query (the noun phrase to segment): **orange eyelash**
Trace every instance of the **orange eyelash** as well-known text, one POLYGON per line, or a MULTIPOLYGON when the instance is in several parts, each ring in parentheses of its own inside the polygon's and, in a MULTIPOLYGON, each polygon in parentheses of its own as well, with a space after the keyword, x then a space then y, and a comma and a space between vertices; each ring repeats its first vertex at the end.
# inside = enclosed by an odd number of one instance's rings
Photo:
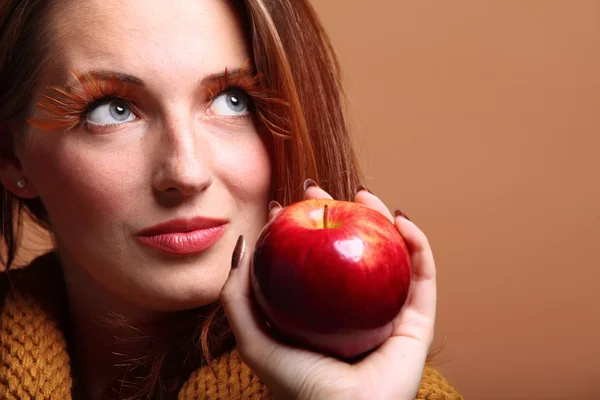
POLYGON ((108 97, 113 97, 126 100, 131 100, 131 84, 117 80, 114 76, 110 79, 87 73, 80 76, 73 72, 72 73, 77 83, 66 89, 56 86, 49 87, 41 96, 41 100, 37 103, 37 107, 48 112, 51 117, 48 119, 28 119, 29 123, 41 129, 54 131, 64 128, 71 129, 77 126, 81 122, 81 118, 92 102, 108 97))
POLYGON ((230 73, 226 67, 223 76, 213 81, 208 82, 206 86, 207 93, 207 97, 211 100, 228 89, 233 88, 240 89, 252 99, 255 107, 255 113, 265 126, 273 135, 285 138, 289 138, 289 131, 270 120, 282 118, 274 112, 271 105, 288 106, 286 101, 273 96, 273 91, 267 88, 264 78, 264 74, 253 72, 248 60, 240 69, 230 73))
MULTIPOLYGON (((28 119, 29 123, 41 129, 53 131, 65 128, 72 129, 81 124, 83 116, 94 102, 106 98, 112 98, 132 101, 132 89, 135 85, 119 80, 114 75, 111 79, 91 73, 84 74, 80 76, 73 72, 72 73, 77 82, 65 89, 57 86, 51 86, 41 95, 41 99, 36 106, 49 114, 49 119, 28 119)), ((228 89, 235 88, 240 89, 252 99, 255 107, 255 113, 272 134, 282 137, 289 137, 289 133, 286 129, 271 121, 276 120, 281 121, 281 117, 273 110, 272 105, 287 106, 287 102, 274 96, 271 90, 266 88, 263 74, 253 72, 248 61, 240 69, 230 73, 226 67, 223 76, 208 81, 205 86, 208 99, 212 101, 216 96, 228 89)), ((128 104, 135 112, 136 108, 133 104, 128 104)))

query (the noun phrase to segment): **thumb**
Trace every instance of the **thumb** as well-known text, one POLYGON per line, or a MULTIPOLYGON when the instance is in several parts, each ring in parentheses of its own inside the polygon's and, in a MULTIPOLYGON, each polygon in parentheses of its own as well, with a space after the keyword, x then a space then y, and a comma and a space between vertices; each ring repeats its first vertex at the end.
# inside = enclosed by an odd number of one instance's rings
POLYGON ((336 372, 332 367, 337 363, 320 354, 287 345, 279 342, 269 334, 266 324, 259 319, 255 310, 253 301, 250 277, 251 271, 250 261, 251 257, 245 243, 243 236, 239 237, 232 258, 232 268, 229 276, 221 292, 221 302, 236 340, 237 348, 242 359, 259 378, 268 386, 270 391, 278 398, 298 398, 294 393, 310 392, 315 383, 310 376, 315 374, 319 375, 317 368, 323 371, 336 372))
POLYGON ((251 258, 244 238, 241 234, 236 244, 232 257, 232 264, 229 276, 221 292, 221 302, 236 340, 239 353, 249 355, 252 360, 252 350, 264 349, 273 346, 273 341, 267 335, 254 310, 253 303, 250 279, 250 262, 251 258))

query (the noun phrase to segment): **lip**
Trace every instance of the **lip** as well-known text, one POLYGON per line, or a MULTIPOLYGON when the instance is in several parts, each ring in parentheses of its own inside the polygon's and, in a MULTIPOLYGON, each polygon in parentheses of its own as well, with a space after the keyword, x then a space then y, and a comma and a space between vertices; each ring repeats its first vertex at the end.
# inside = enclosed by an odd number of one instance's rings
POLYGON ((217 242, 223 235, 227 227, 228 221, 201 217, 197 217, 192 219, 178 219, 159 224, 142 230, 137 235, 138 241, 142 244, 170 254, 185 255, 190 255, 199 253, 209 248, 217 242))

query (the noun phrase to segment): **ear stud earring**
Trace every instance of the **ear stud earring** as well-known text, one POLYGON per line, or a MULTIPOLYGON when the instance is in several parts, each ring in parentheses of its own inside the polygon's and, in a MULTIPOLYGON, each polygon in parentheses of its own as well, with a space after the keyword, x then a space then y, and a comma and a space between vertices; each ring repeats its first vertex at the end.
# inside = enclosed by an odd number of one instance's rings
POLYGON ((16 182, 17 187, 21 189, 23 189, 27 184, 27 183, 26 179, 22 178, 16 182))

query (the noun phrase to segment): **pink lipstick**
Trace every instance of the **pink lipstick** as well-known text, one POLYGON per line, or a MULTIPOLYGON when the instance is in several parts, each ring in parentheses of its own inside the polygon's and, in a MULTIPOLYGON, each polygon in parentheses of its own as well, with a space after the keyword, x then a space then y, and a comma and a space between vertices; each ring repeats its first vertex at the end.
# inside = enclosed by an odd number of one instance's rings
POLYGON ((178 219, 159 224, 149 228, 144 229, 137 234, 138 241, 143 244, 170 254, 183 255, 190 255, 197 254, 209 248, 213 245, 222 237, 225 232, 228 222, 224 220, 211 219, 202 217, 198 217, 191 219, 178 219))

